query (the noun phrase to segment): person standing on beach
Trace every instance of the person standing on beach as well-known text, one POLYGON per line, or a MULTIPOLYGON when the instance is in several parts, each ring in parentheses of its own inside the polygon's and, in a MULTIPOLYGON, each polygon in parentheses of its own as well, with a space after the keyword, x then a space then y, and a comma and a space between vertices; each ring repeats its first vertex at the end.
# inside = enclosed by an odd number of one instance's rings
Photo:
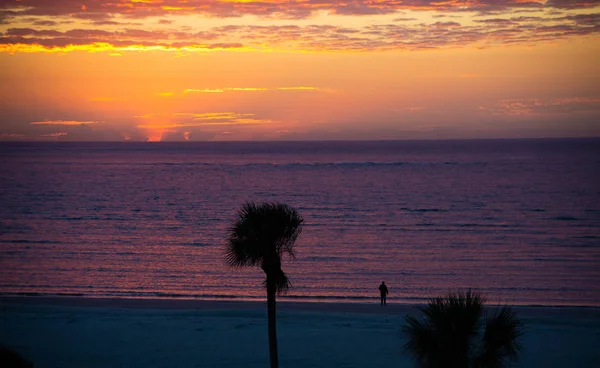
POLYGON ((387 305, 387 296, 389 292, 387 286, 386 286, 384 281, 383 280, 379 288, 381 300, 381 305, 387 305))

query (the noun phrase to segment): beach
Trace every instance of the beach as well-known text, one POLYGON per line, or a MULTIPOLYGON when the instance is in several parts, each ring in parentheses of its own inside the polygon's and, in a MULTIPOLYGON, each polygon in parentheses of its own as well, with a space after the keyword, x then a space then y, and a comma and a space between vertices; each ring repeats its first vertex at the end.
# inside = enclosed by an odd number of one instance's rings
MULTIPOLYGON (((267 331, 266 302, 197 300, 77 298, 55 297, 3 297, 1 301, 1 316, 0 342, 17 350, 38 367, 266 367, 269 361, 267 331)), ((316 303, 283 301, 278 303, 277 328, 281 367, 412 367, 411 359, 403 351, 404 338, 401 331, 404 315, 418 313, 414 305, 390 304, 386 307, 364 303, 316 303)), ((523 349, 516 367, 597 367, 600 362, 600 308, 519 306, 514 308, 524 323, 523 349)))

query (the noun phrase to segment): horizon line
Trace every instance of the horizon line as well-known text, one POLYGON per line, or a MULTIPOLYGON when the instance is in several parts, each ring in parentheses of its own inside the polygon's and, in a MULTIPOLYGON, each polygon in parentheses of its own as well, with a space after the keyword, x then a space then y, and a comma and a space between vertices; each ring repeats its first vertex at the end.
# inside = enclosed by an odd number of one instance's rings
POLYGON ((309 139, 287 140, 207 140, 203 141, 199 140, 195 141, 184 140, 174 141, 164 140, 166 141, 134 140, 75 140, 71 141, 65 140, 45 140, 41 139, 29 140, 21 140, 17 139, 11 140, 0 140, 0 144, 5 143, 49 143, 53 144, 58 143, 92 143, 96 144, 109 143, 114 143, 135 144, 146 143, 150 144, 173 143, 193 144, 202 143, 295 143, 308 142, 313 143, 326 142, 402 142, 425 141, 498 141, 521 140, 591 140, 600 139, 600 135, 596 136, 573 136, 557 137, 553 136, 543 137, 500 137, 496 138, 486 137, 460 138, 416 138, 394 139, 309 139))

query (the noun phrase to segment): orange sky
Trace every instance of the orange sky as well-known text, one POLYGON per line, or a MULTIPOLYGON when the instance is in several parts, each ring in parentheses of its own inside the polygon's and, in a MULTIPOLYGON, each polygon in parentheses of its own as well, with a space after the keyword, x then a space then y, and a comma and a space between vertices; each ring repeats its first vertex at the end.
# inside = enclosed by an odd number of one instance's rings
POLYGON ((279 0, 60 0, 0 0, 0 140, 265 140, 473 138, 600 136, 600 1, 491 1, 361 0, 349 2, 318 0, 287 1, 279 0))

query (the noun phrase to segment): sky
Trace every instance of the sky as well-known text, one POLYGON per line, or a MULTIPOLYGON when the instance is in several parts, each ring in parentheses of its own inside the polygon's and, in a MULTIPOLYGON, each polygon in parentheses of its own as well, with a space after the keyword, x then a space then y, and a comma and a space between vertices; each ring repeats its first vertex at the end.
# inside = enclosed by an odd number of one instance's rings
POLYGON ((600 0, 261 0, 0 0, 0 141, 181 141, 419 139, 570 137, 600 136, 600 0))

